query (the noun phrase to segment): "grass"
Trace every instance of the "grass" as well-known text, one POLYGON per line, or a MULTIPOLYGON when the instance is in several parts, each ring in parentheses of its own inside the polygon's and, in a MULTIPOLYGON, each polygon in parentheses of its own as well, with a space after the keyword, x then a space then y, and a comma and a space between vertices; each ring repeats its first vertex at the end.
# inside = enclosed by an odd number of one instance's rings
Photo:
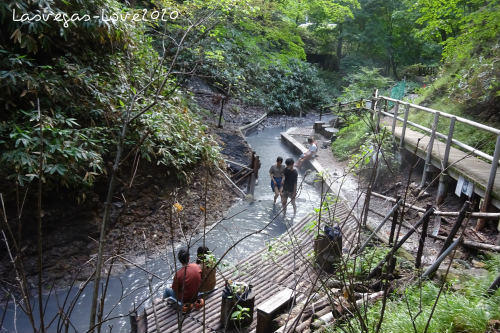
MULTIPOLYGON (((495 148, 496 135, 483 130, 478 129, 472 126, 458 122, 456 122, 453 137, 455 139, 478 149, 492 156, 495 148)), ((471 118, 471 120, 481 122, 478 119, 470 117, 467 115, 463 105, 454 103, 445 96, 441 96, 434 99, 433 103, 429 105, 430 108, 465 118, 471 118)), ((433 123, 434 115, 426 112, 413 109, 410 109, 409 120, 424 126, 431 128, 433 123)), ((440 117, 438 123, 437 131, 447 136, 448 134, 450 123, 450 118, 440 117)), ((422 103, 420 98, 415 101, 416 104, 422 103)), ((429 93, 425 93, 423 97, 429 93)), ((411 127, 415 130, 418 129, 411 127)))
MULTIPOLYGON (((490 123, 486 120, 478 119, 477 110, 486 108, 485 100, 489 93, 480 83, 487 78, 493 75, 490 71, 489 60, 484 60, 482 64, 478 59, 471 58, 445 67, 442 75, 431 84, 424 88, 416 89, 418 96, 413 103, 421 105, 425 103, 430 108, 465 118, 497 128, 500 124, 490 123), (477 114, 469 112, 475 109, 477 114)), ((496 136, 486 131, 478 129, 470 125, 456 122, 454 134, 455 139, 493 155, 495 146, 496 136)), ((431 129, 434 115, 429 113, 412 109, 408 119, 431 129)), ((440 117, 437 130, 447 136, 450 122, 448 118, 440 117)))
MULTIPOLYGON (((441 294, 427 332, 438 333, 464 332, 475 333, 483 333, 488 331, 489 322, 493 320, 500 320, 500 289, 491 297, 486 297, 486 290, 498 273, 500 268, 500 255, 487 256, 485 263, 489 273, 488 277, 477 278, 473 277, 469 278, 458 291, 454 291, 450 288, 446 288, 441 294)), ((439 290, 439 286, 431 281, 427 281, 420 286, 414 285, 402 291, 396 291, 388 300, 383 322, 380 332, 394 333, 423 332, 426 325, 439 290)), ((366 311, 369 332, 374 332, 380 316, 381 302, 376 303, 366 311)), ((341 327, 329 327, 327 331, 331 333, 350 332, 361 332, 360 324, 356 319, 352 319, 341 327)))
POLYGON ((350 119, 351 123, 347 126, 341 129, 338 134, 337 138, 332 144, 332 151, 335 157, 342 161, 346 160, 350 157, 353 152, 357 151, 364 141, 369 131, 369 127, 366 120, 362 118, 354 117, 350 119))

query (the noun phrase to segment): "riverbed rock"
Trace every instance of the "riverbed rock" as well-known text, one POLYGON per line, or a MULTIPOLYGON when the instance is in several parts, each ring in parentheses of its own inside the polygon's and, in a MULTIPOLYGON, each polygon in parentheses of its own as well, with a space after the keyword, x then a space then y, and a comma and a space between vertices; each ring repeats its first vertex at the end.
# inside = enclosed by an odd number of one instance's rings
POLYGON ((304 181, 306 184, 313 185, 316 181, 317 177, 315 172, 309 172, 311 173, 307 173, 304 177, 304 181))

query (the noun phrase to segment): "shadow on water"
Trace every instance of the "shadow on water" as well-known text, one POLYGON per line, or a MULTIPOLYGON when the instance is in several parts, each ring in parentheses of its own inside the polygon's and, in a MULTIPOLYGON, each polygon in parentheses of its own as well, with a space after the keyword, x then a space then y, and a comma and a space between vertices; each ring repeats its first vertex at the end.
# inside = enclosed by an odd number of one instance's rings
MULTIPOLYGON (((238 240, 268 225, 263 232, 255 234, 242 241, 230 251, 224 259, 229 265, 235 264, 265 246, 268 241, 284 233, 289 226, 311 212, 319 203, 319 193, 315 187, 302 181, 303 174, 299 175, 298 183, 302 185, 299 190, 297 201, 297 214, 292 217, 292 207, 289 208, 286 216, 276 216, 281 209, 279 202, 273 205, 274 194, 271 192, 269 170, 270 166, 274 164, 277 156, 298 158, 295 154, 280 141, 281 128, 269 128, 257 133, 250 134, 246 139, 260 157, 261 163, 258 183, 255 189, 255 200, 251 202, 242 200, 233 205, 225 215, 228 219, 216 225, 206 233, 206 245, 219 257, 238 240)), ((137 268, 132 268, 118 275, 111 277, 105 301, 105 313, 111 312, 110 317, 124 316, 107 322, 104 326, 106 332, 112 325, 112 332, 127 332, 129 328, 128 312, 135 304, 139 304, 149 297, 148 277, 145 272, 137 268)), ((155 297, 161 297, 162 292, 174 270, 172 248, 167 248, 163 254, 137 261, 140 265, 164 280, 152 277, 151 284, 155 297)), ((71 317, 72 331, 87 331, 92 285, 88 285, 77 302, 71 317)), ((16 328, 19 332, 28 332, 32 330, 26 315, 10 306, 1 331, 13 332, 16 328)), ((68 290, 60 290, 47 300, 47 315, 46 324, 56 314, 68 290)), ((193 260, 197 248, 202 242, 202 235, 198 234, 193 237, 190 252, 193 260)), ((71 299, 76 295, 78 288, 73 288, 69 291, 71 299)), ((53 325, 48 332, 53 332, 58 329, 53 325)), ((177 244, 177 248, 186 244, 177 244)), ((36 304, 33 308, 38 309, 36 304)))

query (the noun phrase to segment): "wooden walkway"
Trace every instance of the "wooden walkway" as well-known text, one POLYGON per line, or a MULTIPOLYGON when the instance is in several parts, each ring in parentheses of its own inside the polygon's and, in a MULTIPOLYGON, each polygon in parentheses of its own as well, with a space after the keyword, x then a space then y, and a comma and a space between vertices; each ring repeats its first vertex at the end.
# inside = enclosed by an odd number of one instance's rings
MULTIPOLYGON (((483 197, 489 179, 491 164, 451 146, 449 156, 449 163, 448 174, 457 181, 460 175, 474 184, 474 192, 483 197)), ((427 148, 430 140, 429 136, 406 127, 404 143, 404 148, 414 154, 418 143, 416 154, 425 161, 427 148)), ((433 144, 431 163, 438 169, 442 169, 441 162, 443 160, 446 144, 436 139, 433 144)), ((500 169, 497 170, 494 185, 492 191, 492 204, 500 209, 500 169)), ((394 135, 400 139, 402 132, 402 127, 396 126, 394 135)), ((390 126, 387 126, 390 131, 390 126)))
MULTIPOLYGON (((205 321, 203 317, 203 311, 194 311, 186 315, 179 315, 179 312, 164 301, 157 303, 146 309, 147 321, 147 332, 160 332, 164 333, 179 332, 179 322, 182 322, 181 332, 223 332, 220 320, 222 293, 225 280, 242 281, 252 285, 255 296, 255 308, 280 291, 287 287, 295 291, 297 296, 306 293, 312 285, 317 273, 310 263, 312 257, 307 255, 312 252, 314 231, 306 231, 305 227, 316 217, 309 215, 296 223, 283 235, 272 243, 272 252, 264 243, 262 249, 233 267, 222 272, 218 272, 216 290, 205 299, 205 321), (204 331, 202 323, 207 324, 204 331)), ((343 234, 343 248, 350 250, 358 230, 357 220, 353 218, 348 207, 344 202, 340 201, 331 210, 340 221, 343 234)), ((255 311, 249 332, 255 332, 257 321, 257 312, 255 311)))

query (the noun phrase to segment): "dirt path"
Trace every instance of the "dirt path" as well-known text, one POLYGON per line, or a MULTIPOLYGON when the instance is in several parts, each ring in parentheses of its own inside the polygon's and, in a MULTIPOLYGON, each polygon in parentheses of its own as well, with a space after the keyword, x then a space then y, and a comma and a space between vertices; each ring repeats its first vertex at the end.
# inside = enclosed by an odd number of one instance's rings
MULTIPOLYGON (((349 169, 348 163, 339 161, 334 157, 330 148, 329 140, 313 132, 312 127, 304 128, 300 127, 291 132, 294 138, 306 146, 307 137, 313 135, 317 138, 319 151, 315 159, 328 173, 332 184, 331 188, 335 192, 351 206, 356 217, 361 219, 364 201, 364 193, 368 184, 365 177, 361 177, 349 169)), ((404 194, 404 189, 408 183, 409 175, 409 167, 400 171, 396 170, 391 174, 380 177, 380 181, 374 190, 391 197, 404 194)), ((384 217, 391 209, 394 203, 372 196, 370 203, 371 210, 368 214, 368 224, 373 230, 381 223, 384 217)), ((422 207, 435 202, 436 188, 432 187, 428 189, 428 194, 423 198, 417 200, 416 184, 420 181, 418 172, 413 172, 410 178, 410 186, 407 195, 407 202, 422 207)), ((429 265, 433 263, 443 243, 427 236, 422 257, 422 265, 429 265)), ((487 241, 493 244, 495 237, 494 232, 487 230, 479 235, 471 230, 475 222, 471 221, 466 231, 467 238, 476 241, 487 241)), ((432 232, 435 228, 439 227, 439 235, 446 236, 455 219, 443 219, 438 227, 437 218, 431 217, 428 230, 432 232)), ((465 200, 455 197, 451 193, 445 202, 439 209, 445 211, 458 211, 465 200)), ((403 246, 406 250, 415 257, 418 248, 420 233, 416 231, 403 246)), ((413 210, 405 210, 404 220, 407 225, 413 225, 421 218, 422 214, 413 210)), ((461 249, 455 257, 464 261, 470 259, 471 252, 461 249)), ((382 228, 380 234, 389 239, 391 225, 389 220, 382 228)), ((402 227, 400 238, 410 230, 406 227, 402 227)))

